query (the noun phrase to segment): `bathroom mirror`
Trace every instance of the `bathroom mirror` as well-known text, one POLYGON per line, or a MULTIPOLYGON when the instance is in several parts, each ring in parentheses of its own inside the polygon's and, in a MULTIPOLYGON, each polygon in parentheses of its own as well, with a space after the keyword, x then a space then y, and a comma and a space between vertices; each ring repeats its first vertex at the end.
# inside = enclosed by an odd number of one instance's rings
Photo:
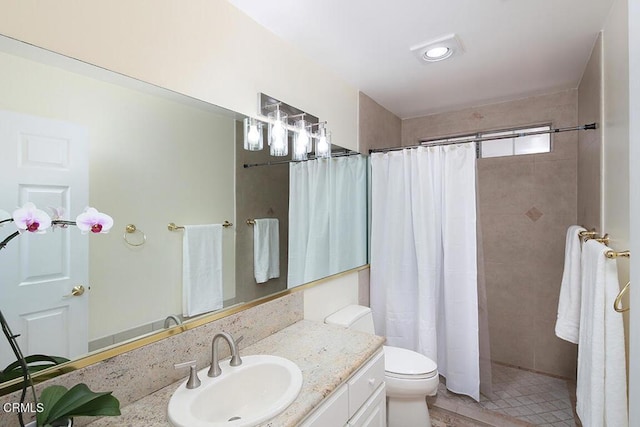
MULTIPOLYGON (((64 217, 73 220, 88 205, 112 216, 115 224, 108 234, 82 234, 77 228, 57 229, 41 235, 20 235, 0 251, 0 283, 5 289, 0 307, 15 333, 21 334, 20 342, 24 355, 39 353, 74 358, 163 330, 167 315, 182 316, 182 229, 168 230, 168 224, 184 225, 232 223, 222 229, 222 258, 224 307, 234 306, 234 312, 252 301, 287 289, 287 257, 282 257, 280 277, 258 285, 252 275, 252 226, 247 219, 278 218, 281 226, 280 240, 281 254, 287 254, 288 237, 289 164, 244 168, 244 161, 259 162, 264 153, 244 153, 242 149, 242 123, 243 115, 4 37, 0 37, 0 142, 2 149, 0 209, 10 212, 29 200, 43 209, 64 207, 64 217), (83 292, 71 292, 77 286, 82 286, 83 292)), ((366 231, 359 230, 363 251, 347 258, 347 264, 333 265, 313 280, 366 264, 366 231)), ((0 340, 0 364, 3 368, 14 360, 6 340, 0 340)), ((366 204, 348 207, 356 221, 366 225, 366 204)), ((0 227, 0 240, 15 231, 15 224, 0 227)), ((362 194, 366 196, 366 181, 357 183, 362 194)))

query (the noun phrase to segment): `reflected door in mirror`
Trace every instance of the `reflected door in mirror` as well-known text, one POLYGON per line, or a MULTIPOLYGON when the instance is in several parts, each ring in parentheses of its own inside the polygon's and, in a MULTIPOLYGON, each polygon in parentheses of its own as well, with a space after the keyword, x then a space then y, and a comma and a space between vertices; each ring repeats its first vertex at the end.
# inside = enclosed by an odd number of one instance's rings
MULTIPOLYGON (((25 355, 42 354, 72 358, 87 352, 88 330, 88 292, 72 297, 71 292, 74 286, 84 284, 87 288, 88 270, 88 239, 75 228, 50 230, 43 234, 26 232, 13 239, 0 253, 0 284, 2 288, 2 310, 14 333, 20 334, 19 343, 25 355)), ((81 212, 88 204, 88 140, 86 130, 78 124, 0 110, 0 139, 3 143, 3 152, 0 161, 3 179, 0 185, 0 208, 10 212, 30 201, 51 215, 50 208, 62 209, 65 214, 64 219, 81 212)), ((6 343, 0 347, 0 365, 4 367, 16 359, 6 343)), ((17 230, 13 222, 0 229, 2 240, 17 230)))

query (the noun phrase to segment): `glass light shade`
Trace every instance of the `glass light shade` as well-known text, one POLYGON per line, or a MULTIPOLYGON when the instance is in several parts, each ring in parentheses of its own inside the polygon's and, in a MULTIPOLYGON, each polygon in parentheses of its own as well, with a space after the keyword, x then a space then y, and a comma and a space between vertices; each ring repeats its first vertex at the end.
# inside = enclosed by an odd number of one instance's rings
POLYGON ((275 156, 284 156, 288 155, 288 131, 286 127, 286 120, 287 116, 278 110, 277 110, 268 114, 270 121, 268 136, 270 151, 270 155, 275 156))
POLYGON ((308 124, 305 120, 299 120, 296 124, 296 132, 294 135, 293 147, 292 160, 300 161, 307 160, 307 154, 309 150, 311 143, 311 137, 307 128, 308 124))
POLYGON ((244 118, 244 149, 250 151, 258 151, 263 149, 263 123, 255 119, 251 118, 244 118))
POLYGON ((315 150, 315 154, 316 158, 326 158, 330 157, 331 149, 331 133, 324 128, 319 129, 319 135, 316 141, 315 150))
POLYGON ((441 46, 437 46, 426 51, 425 56, 430 59, 435 59, 442 58, 446 55, 449 54, 450 50, 448 47, 441 46))

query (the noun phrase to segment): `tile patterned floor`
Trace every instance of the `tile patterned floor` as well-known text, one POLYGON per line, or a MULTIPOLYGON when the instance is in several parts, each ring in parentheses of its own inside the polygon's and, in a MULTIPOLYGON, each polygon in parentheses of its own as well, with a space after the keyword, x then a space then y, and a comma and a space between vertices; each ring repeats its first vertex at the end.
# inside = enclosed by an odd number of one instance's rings
POLYGON ((466 396, 457 395, 446 390, 444 383, 440 384, 437 397, 433 404, 437 407, 460 414, 464 411, 466 416, 486 423, 486 416, 488 412, 496 413, 504 416, 499 425, 529 425, 547 427, 574 427, 580 425, 575 421, 570 389, 575 387, 572 383, 566 380, 494 363, 492 367, 493 391, 487 395, 482 394, 480 404, 466 396), (477 411, 474 416, 474 407, 477 411))

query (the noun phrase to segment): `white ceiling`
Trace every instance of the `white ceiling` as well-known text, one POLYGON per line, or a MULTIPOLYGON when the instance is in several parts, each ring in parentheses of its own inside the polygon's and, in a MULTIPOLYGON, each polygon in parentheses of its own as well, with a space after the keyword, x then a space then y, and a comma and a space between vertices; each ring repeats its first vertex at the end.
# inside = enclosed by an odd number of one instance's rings
POLYGON ((295 46, 314 61, 338 75, 402 119, 577 87, 599 31, 603 27, 613 0, 287 0, 227 0, 260 24, 295 46), (457 34, 464 48, 464 54, 438 63, 421 64, 409 48, 451 33, 457 34))

